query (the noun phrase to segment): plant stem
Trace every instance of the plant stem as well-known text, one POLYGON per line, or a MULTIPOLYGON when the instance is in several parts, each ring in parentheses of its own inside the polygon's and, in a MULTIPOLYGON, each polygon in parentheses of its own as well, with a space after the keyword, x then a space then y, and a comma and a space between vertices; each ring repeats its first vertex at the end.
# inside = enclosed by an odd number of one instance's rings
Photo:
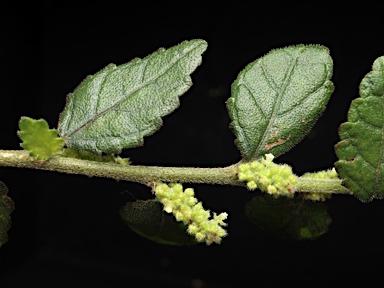
POLYGON ((298 177, 298 181, 296 189, 296 192, 305 192, 322 193, 345 194, 352 194, 350 190, 349 190, 343 186, 342 185, 342 180, 338 179, 323 179, 302 177, 298 177))
MULTIPOLYGON (((58 155, 54 155, 46 161, 37 161, 33 157, 29 156, 29 152, 24 150, 0 150, 0 166, 35 169, 65 173, 85 175, 91 177, 99 177, 136 182, 146 185, 150 185, 155 182, 201 183, 240 186, 246 185, 237 179, 237 164, 226 167, 214 168, 176 167, 142 166, 132 165, 123 165, 115 163, 110 163, 93 161, 62 157, 58 155)), ((298 181, 297 192, 337 193, 340 194, 350 194, 350 191, 341 185, 341 180, 306 178, 298 177, 298 181)))
POLYGON ((21 168, 28 168, 52 171, 71 174, 79 174, 91 177, 100 177, 137 182, 142 184, 149 185, 153 182, 180 182, 218 184, 227 185, 243 185, 237 180, 235 167, 215 168, 172 167, 143 166, 129 165, 123 165, 115 163, 111 163, 92 161, 72 158, 62 157, 58 155, 54 155, 46 161, 38 161, 29 155, 28 151, 20 150, 0 150, 0 166, 5 166, 21 168))

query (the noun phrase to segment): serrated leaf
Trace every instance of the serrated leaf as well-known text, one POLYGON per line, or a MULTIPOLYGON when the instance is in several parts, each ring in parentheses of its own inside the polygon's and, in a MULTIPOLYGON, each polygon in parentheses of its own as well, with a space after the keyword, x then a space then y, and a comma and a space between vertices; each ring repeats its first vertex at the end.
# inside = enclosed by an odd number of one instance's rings
POLYGON ((197 243, 194 237, 186 233, 186 227, 182 222, 177 222, 173 216, 164 212, 162 204, 155 200, 139 200, 134 202, 127 202, 125 206, 120 210, 120 214, 125 224, 129 226, 133 231, 144 237, 160 244, 175 245, 191 245, 197 243))
POLYGON ((360 97, 352 101, 348 113, 348 121, 340 125, 339 130, 339 134, 341 141, 335 145, 335 150, 339 160, 335 163, 335 167, 345 186, 359 199, 364 202, 370 201, 375 198, 380 199, 384 199, 384 94, 384 56, 375 59, 372 67, 372 71, 365 76, 361 82, 359 88, 360 97))
POLYGON ((8 236, 7 231, 10 229, 12 220, 10 214, 13 212, 14 208, 14 204, 11 198, 7 196, 8 190, 4 183, 0 181, 0 247, 8 241, 8 236))
POLYGON ((305 240, 316 239, 326 233, 332 221, 328 213, 326 204, 323 202, 315 202, 304 200, 300 197, 289 199, 285 197, 277 198, 267 195, 260 195, 254 197, 246 203, 245 210, 247 217, 256 225, 263 230, 284 239, 305 240))
POLYGON ((96 154, 107 153, 118 153, 124 148, 131 148, 142 145, 144 136, 151 135, 162 126, 162 117, 169 114, 179 106, 179 97, 191 87, 192 83, 190 75, 201 62, 201 56, 208 46, 204 40, 197 39, 183 42, 166 50, 163 48, 142 59, 137 58, 126 64, 118 66, 111 64, 92 76, 88 76, 67 98, 66 106, 60 116, 58 128, 59 133, 65 140, 67 146, 80 150, 87 150, 96 154))
POLYGON ((46 160, 53 154, 60 151, 63 147, 64 143, 63 139, 58 137, 58 132, 54 129, 49 129, 48 123, 43 119, 36 120, 28 117, 21 117, 19 124, 19 129, 20 129, 17 133, 20 139, 23 141, 20 146, 25 149, 29 151, 29 155, 34 157, 38 160, 46 160))
POLYGON ((246 66, 239 74, 231 89, 232 94, 227 103, 229 115, 232 121, 230 126, 236 137, 236 143, 245 160, 252 161, 270 152, 277 157, 290 149, 295 145, 307 134, 323 111, 334 89, 333 84, 330 80, 333 72, 333 63, 327 48, 319 45, 298 45, 274 50, 246 66))

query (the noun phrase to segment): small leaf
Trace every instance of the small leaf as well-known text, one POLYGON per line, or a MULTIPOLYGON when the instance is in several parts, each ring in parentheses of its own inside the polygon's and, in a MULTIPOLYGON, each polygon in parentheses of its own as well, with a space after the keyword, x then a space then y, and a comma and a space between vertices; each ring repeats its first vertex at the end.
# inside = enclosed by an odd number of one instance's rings
POLYGON ((299 142, 307 134, 323 111, 334 89, 333 84, 330 80, 333 72, 333 63, 327 48, 319 45, 298 45, 274 50, 248 65, 239 74, 237 79, 232 85, 232 94, 227 103, 229 115, 232 121, 231 128, 237 138, 236 143, 244 159, 252 161, 268 153, 278 156, 286 152, 299 142))
POLYGON ((186 233, 187 228, 182 222, 177 222, 173 216, 164 212, 161 203, 156 200, 139 200, 134 202, 129 202, 120 210, 120 214, 123 220, 133 231, 146 238, 161 244, 174 245, 191 245, 197 243, 194 237, 186 233))
POLYGON ((137 58, 126 64, 118 66, 111 64, 92 76, 88 76, 67 98, 66 106, 60 116, 58 129, 59 133, 65 140, 67 146, 80 150, 86 150, 98 154, 104 152, 108 154, 118 153, 124 148, 131 148, 142 145, 144 136, 151 135, 162 126, 162 117, 169 114, 179 106, 179 97, 191 87, 192 83, 190 75, 201 62, 201 54, 207 49, 207 42, 198 39, 184 42, 167 50, 163 48, 142 59, 137 58))
POLYGON ((10 229, 11 225, 11 219, 10 214, 13 212, 14 208, 14 204, 11 198, 7 196, 8 190, 4 183, 0 181, 0 247, 8 241, 8 236, 7 231, 10 229))
POLYGON ((252 198, 245 206, 245 211, 247 216, 252 222, 263 230, 284 239, 307 240, 316 239, 326 233, 332 221, 328 213, 326 204, 323 202, 315 202, 304 200, 299 196, 293 199, 283 198, 277 198, 267 195, 260 195, 252 198))
POLYGON ((51 155, 61 150, 64 144, 64 140, 58 137, 57 131, 54 129, 49 129, 48 123, 43 119, 36 120, 28 117, 21 117, 19 124, 20 129, 17 133, 20 138, 23 142, 21 143, 21 147, 30 152, 29 155, 34 157, 38 160, 44 160, 48 159, 51 155))
POLYGON ((339 160, 335 163, 335 167, 345 186, 359 199, 364 202, 370 201, 375 198, 380 199, 384 199, 384 91, 384 55, 375 60, 373 64, 372 71, 365 76, 361 82, 359 89, 360 97, 352 101, 348 114, 348 121, 340 125, 339 130, 339 134, 341 141, 335 145, 335 150, 339 160))

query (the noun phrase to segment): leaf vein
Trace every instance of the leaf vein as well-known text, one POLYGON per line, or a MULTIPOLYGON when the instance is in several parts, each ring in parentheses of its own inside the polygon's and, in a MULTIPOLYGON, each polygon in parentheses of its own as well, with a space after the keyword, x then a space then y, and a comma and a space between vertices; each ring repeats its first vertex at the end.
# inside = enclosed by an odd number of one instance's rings
POLYGON ((251 97, 253 100, 255 104, 255 105, 258 109, 262 115, 263 118, 266 119, 267 119, 266 113, 264 111, 260 105, 257 100, 254 96, 254 94, 250 87, 246 84, 248 84, 248 81, 244 81, 247 83, 242 84, 244 87, 248 92, 251 96, 251 97))
POLYGON ((315 91, 311 92, 306 96, 305 96, 298 102, 292 107, 289 107, 285 110, 287 111, 283 111, 277 115, 280 117, 290 113, 293 112, 292 110, 298 107, 303 104, 311 98, 311 96, 318 92, 318 91, 324 87, 324 83, 327 81, 325 78, 323 83, 319 84, 319 88, 318 86, 315 91))
POLYGON ((277 93, 279 93, 279 88, 278 86, 272 78, 270 74, 266 71, 264 66, 261 60, 260 62, 260 66, 265 79, 266 79, 268 84, 272 90, 276 92, 277 93))

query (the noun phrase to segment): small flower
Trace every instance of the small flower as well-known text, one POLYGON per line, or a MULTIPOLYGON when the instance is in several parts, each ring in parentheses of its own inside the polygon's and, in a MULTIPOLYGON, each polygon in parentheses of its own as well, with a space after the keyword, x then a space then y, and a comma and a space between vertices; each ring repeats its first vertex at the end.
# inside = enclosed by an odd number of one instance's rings
POLYGON ((190 234, 195 235, 199 230, 199 228, 196 224, 192 223, 188 226, 187 232, 190 234))
MULTIPOLYGON (((200 232, 197 232, 195 235, 196 240, 199 242, 203 242, 205 239, 206 237, 207 236, 200 232)), ((210 242, 209 244, 211 244, 210 242)))
POLYGON ((258 187, 255 181, 252 180, 247 183, 247 187, 251 190, 254 190, 258 187))
POLYGON ((268 193, 271 194, 275 194, 277 192, 277 188, 276 187, 272 185, 268 185, 267 190, 268 193))
POLYGON ((216 220, 221 226, 225 226, 228 225, 224 222, 223 221, 227 219, 228 215, 226 212, 222 212, 224 213, 220 213, 218 216, 215 212, 214 215, 214 220, 216 220))
POLYGON ((168 213, 172 213, 173 209, 172 210, 172 206, 164 206, 164 211, 166 211, 168 213))

